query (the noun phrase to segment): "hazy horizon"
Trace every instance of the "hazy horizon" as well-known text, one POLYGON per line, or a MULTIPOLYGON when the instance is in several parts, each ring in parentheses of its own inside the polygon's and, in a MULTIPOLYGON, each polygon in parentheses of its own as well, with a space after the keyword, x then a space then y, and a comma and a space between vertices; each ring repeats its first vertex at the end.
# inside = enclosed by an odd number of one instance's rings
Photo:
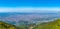
POLYGON ((59 12, 60 10, 60 4, 58 0, 0 0, 0 12, 28 12, 35 13, 38 12, 36 13, 45 12, 59 12))

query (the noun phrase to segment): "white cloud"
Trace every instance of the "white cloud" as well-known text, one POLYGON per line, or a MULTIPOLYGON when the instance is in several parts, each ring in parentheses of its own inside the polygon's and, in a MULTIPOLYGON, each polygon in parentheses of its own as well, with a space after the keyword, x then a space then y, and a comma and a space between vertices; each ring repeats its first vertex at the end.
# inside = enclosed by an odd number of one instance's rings
POLYGON ((56 11, 54 12, 59 11, 60 11, 60 8, 53 8, 55 7, 50 8, 46 7, 45 9, 45 7, 35 8, 31 8, 27 7, 29 8, 25 7, 27 8, 17 8, 15 9, 19 12, 41 12, 48 11, 46 12, 51 11, 56 11))
POLYGON ((60 8, 44 8, 42 7, 38 8, 26 7, 22 8, 24 7, 20 8, 21 7, 17 8, 0 8, 0 12, 37 12, 48 11, 60 11, 60 8))

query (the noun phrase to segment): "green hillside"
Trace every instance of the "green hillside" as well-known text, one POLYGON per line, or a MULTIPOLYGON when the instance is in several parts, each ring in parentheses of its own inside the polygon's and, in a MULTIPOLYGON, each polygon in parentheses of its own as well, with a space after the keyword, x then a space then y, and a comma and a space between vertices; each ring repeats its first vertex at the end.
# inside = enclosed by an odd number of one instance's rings
POLYGON ((15 26, 14 25, 3 22, 0 21, 0 29, 60 29, 60 19, 57 19, 57 20, 45 23, 37 24, 39 25, 31 24, 27 26, 23 24, 21 25, 23 26, 19 25, 19 27, 15 26))
POLYGON ((56 20, 51 22, 45 23, 40 24, 34 27, 33 29, 60 29, 60 19, 58 19, 56 20))
POLYGON ((3 22, 0 21, 0 29, 18 29, 16 26, 3 22))

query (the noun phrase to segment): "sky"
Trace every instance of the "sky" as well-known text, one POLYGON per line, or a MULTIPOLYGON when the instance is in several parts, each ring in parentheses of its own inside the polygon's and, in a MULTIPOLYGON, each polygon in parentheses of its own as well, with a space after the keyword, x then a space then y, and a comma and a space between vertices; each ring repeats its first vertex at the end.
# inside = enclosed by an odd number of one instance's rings
POLYGON ((60 0, 0 0, 0 12, 35 12, 48 11, 60 11, 60 0))

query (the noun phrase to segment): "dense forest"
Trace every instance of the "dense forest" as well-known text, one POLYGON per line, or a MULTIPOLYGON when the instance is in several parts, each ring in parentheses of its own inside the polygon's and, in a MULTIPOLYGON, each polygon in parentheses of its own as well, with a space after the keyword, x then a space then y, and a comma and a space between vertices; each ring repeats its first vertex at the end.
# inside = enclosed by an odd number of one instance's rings
POLYGON ((24 25, 20 26, 19 27, 8 23, 0 21, 0 29, 60 29, 60 19, 55 20, 50 22, 45 22, 37 25, 33 24, 31 24, 27 25, 27 26, 23 24, 24 25))

